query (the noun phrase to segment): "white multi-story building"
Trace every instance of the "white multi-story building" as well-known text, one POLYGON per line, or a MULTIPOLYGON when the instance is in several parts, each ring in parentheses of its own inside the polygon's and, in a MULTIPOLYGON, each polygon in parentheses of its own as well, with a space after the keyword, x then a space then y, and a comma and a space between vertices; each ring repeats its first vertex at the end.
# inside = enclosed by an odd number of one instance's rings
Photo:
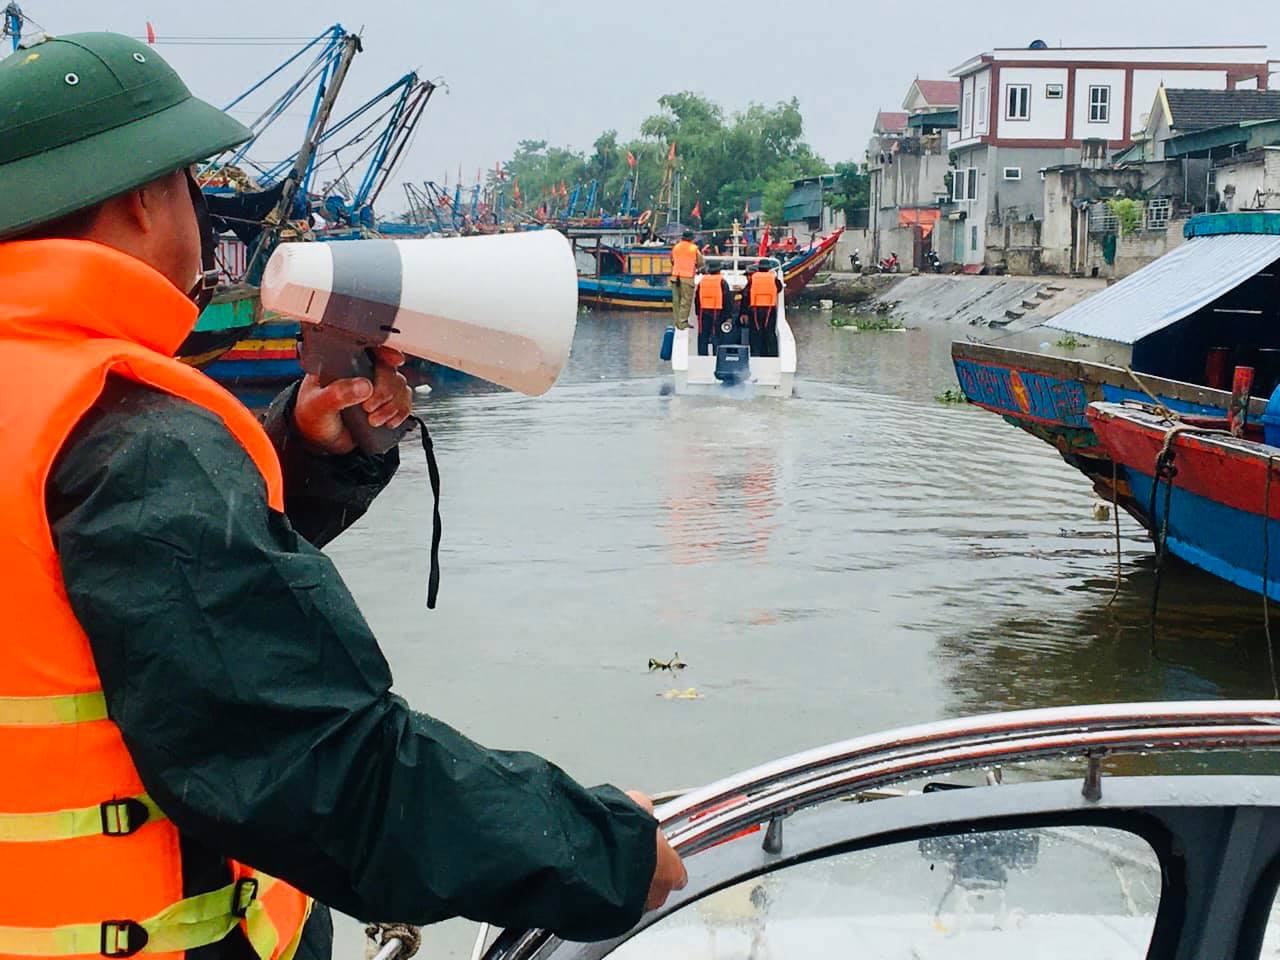
POLYGON ((999 49, 976 56, 951 72, 961 83, 959 127, 947 141, 952 163, 949 249, 940 250, 943 258, 975 271, 1002 257, 998 232, 1011 222, 1043 219, 1042 171, 1046 168, 1080 161, 1086 142, 1094 153, 1118 150, 1131 146, 1135 130, 1143 129, 1159 86, 1202 89, 1266 89, 1270 68, 1266 46, 1090 48, 1050 48, 1038 42, 1027 49, 999 49))

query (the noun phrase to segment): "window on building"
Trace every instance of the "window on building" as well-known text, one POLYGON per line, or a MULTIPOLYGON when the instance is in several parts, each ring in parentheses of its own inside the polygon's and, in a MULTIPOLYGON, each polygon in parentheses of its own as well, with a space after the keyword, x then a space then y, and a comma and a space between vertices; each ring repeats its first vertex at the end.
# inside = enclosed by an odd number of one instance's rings
POLYGON ((1045 90, 1045 98, 1051 100, 1059 100, 1064 98, 1064 84, 1047 84, 1045 90))
POLYGON ((1163 230, 1167 229, 1171 214, 1172 203, 1170 198, 1156 198, 1147 203, 1145 212, 1146 216, 1145 229, 1152 231, 1163 230))
POLYGON ((1022 178, 1022 171, 1020 167, 1005 167, 1003 170, 1003 179, 1007 181, 1020 181, 1022 178))
POLYGON ((1007 89, 1006 108, 1006 119, 1013 120, 1029 120, 1030 85, 1021 85, 1009 85, 1007 89))
POLYGON ((963 112, 962 125, 964 129, 971 129, 973 113, 973 96, 972 91, 967 91, 963 97, 963 112))
POLYGON ((978 87, 977 94, 977 123, 979 127, 985 128, 988 122, 989 104, 987 88, 984 86, 978 87))
POLYGON ((972 167, 967 170, 967 178, 968 182, 967 197, 970 201, 977 199, 977 169, 972 167))
POLYGON ((976 252, 978 249, 978 227, 975 225, 971 227, 971 250, 976 252))
POLYGON ((967 181, 965 169, 957 169, 953 171, 952 192, 952 198, 957 202, 966 200, 966 189, 967 181))
POLYGON ((1089 123, 1108 123, 1110 118, 1110 96, 1111 90, 1110 86, 1092 85, 1089 89, 1089 123))

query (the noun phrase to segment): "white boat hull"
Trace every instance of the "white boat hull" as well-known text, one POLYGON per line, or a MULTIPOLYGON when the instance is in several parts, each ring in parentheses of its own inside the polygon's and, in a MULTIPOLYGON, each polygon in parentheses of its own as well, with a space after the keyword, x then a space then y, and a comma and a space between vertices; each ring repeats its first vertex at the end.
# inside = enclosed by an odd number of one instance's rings
MULTIPOLYGON (((749 357, 750 374, 746 380, 731 385, 715 378, 716 356, 700 356, 697 352, 697 318, 692 312, 689 318, 689 329, 677 332, 673 342, 671 362, 674 379, 674 392, 679 395, 792 397, 797 357, 795 337, 787 321, 784 295, 780 295, 777 310, 778 357, 749 357)), ((745 277, 730 276, 730 287, 739 290, 745 281, 745 277)))

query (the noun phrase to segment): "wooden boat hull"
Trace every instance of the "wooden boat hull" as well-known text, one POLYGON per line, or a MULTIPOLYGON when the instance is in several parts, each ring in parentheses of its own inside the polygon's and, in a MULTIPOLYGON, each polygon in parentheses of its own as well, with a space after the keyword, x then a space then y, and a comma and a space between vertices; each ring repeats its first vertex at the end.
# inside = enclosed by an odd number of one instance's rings
MULTIPOLYGON (((1088 408, 1093 402, 1143 401, 1149 399, 1127 369, 1104 364, 967 342, 955 342, 952 346, 953 361, 961 389, 970 402, 992 412, 1055 447, 1064 460, 1087 475, 1101 498, 1115 500, 1144 524, 1148 523, 1146 502, 1130 488, 1121 471, 1115 471, 1119 483, 1113 485, 1113 459, 1089 421, 1088 408)), ((1209 417, 1224 417, 1231 397, 1227 392, 1138 373, 1141 383, 1167 407, 1180 413, 1209 417)), ((1253 408, 1259 416, 1265 402, 1254 398, 1253 408)))
POLYGON ((241 339, 205 368, 205 372, 220 382, 234 385, 286 381, 299 378, 302 374, 297 349, 299 327, 296 321, 282 319, 277 315, 268 313, 252 332, 251 336, 241 339))
POLYGON ((194 328, 178 349, 177 358, 197 368, 205 368, 245 338, 261 318, 262 314, 257 288, 246 285, 238 285, 218 292, 210 303, 201 313, 194 328))
MULTIPOLYGON (((1163 479, 1155 491, 1151 530, 1163 529, 1166 518, 1165 496, 1168 492, 1167 548, 1172 554, 1205 571, 1255 593, 1266 592, 1271 599, 1280 600, 1280 448, 1228 436, 1179 433, 1169 442, 1175 469, 1170 490, 1163 479)), ((1091 404, 1088 413, 1090 424, 1109 456, 1120 465, 1132 493, 1150 512, 1157 458, 1174 423, 1148 410, 1108 403, 1091 404)))
MULTIPOLYGON (((660 275, 640 276, 622 274, 608 277, 579 277, 579 302, 615 309, 667 310, 671 308, 672 296, 668 277, 660 275)), ((836 231, 811 248, 791 258, 783 266, 786 295, 790 298, 796 297, 828 262, 843 231, 836 231)))

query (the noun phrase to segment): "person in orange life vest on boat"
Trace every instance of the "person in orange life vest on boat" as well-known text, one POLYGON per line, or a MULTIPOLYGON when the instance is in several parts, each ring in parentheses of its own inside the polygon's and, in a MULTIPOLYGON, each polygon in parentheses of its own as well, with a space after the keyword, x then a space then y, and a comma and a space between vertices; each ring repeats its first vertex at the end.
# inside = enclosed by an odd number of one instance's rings
POLYGON ((671 257, 672 261, 671 286, 674 324, 678 330, 686 330, 693 306, 695 277, 704 268, 705 260, 702 253, 694 241, 694 232, 685 230, 681 240, 673 246, 671 257))
MULTIPOLYGON (((736 332, 737 326, 735 321, 730 288, 723 276, 719 265, 713 265, 700 278, 697 285, 698 355, 713 355, 716 343, 730 342, 730 334, 736 332)), ((736 336, 731 342, 737 342, 736 336)))
POLYGON ((740 310, 743 320, 749 331, 751 356, 770 357, 778 356, 777 318, 777 308, 783 284, 774 271, 758 264, 748 267, 747 282, 740 295, 740 310))
POLYGON ((126 957, 143 952, 151 960, 326 960, 333 942, 327 905, 368 920, 425 923, 461 915, 509 926, 538 926, 579 941, 619 935, 686 881, 683 866, 657 829, 647 799, 608 787, 585 788, 539 756, 487 750, 393 694, 391 673, 376 640, 334 566, 318 549, 362 515, 397 470, 397 452, 370 457, 357 449, 340 413, 358 405, 372 425, 398 426, 410 415, 411 394, 393 351, 381 351, 372 379, 339 380, 323 388, 310 376, 280 394, 263 423, 203 373, 173 358, 206 302, 214 239, 191 165, 250 138, 249 129, 195 97, 154 49, 120 35, 97 33, 52 38, 0 60, 0 399, 0 446, 8 458, 0 479, 0 601, 11 620, 0 654, 0 796, 0 957, 126 957))

